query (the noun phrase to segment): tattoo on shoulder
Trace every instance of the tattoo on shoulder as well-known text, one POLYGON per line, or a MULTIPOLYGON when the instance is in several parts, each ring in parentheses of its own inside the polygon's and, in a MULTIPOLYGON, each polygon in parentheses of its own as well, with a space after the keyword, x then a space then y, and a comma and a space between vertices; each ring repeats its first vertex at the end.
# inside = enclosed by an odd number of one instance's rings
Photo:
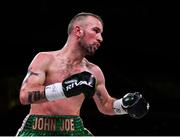
POLYGON ((44 92, 36 91, 32 91, 28 93, 28 99, 29 103, 33 103, 39 101, 43 99, 45 99, 45 95, 44 92))
POLYGON ((99 99, 101 104, 103 103, 103 98, 100 92, 98 91, 96 91, 96 94, 98 98, 99 99))
POLYGON ((28 71, 28 72, 25 78, 24 79, 23 84, 26 83, 27 83, 29 77, 33 75, 38 76, 39 74, 40 73, 31 72, 33 71, 28 71))

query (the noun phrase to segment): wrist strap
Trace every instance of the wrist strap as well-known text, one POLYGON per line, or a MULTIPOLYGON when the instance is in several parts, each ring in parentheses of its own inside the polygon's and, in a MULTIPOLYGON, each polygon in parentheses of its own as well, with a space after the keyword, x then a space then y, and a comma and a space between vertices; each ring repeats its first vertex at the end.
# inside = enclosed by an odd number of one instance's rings
POLYGON ((62 88, 62 83, 54 83, 56 84, 49 85, 45 87, 45 95, 48 101, 53 101, 54 100, 66 98, 65 94, 64 96, 63 86, 62 88))
POLYGON ((113 103, 113 108, 116 115, 120 115, 127 114, 127 113, 122 107, 123 103, 122 105, 122 97, 121 99, 115 100, 113 103))

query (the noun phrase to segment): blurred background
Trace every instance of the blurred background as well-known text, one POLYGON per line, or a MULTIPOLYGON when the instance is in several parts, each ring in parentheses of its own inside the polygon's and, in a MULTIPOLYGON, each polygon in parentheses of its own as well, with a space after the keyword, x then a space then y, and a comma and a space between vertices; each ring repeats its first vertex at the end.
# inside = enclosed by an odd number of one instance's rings
POLYGON ((96 55, 87 59, 100 66, 106 78, 106 86, 111 96, 119 98, 128 92, 140 91, 150 103, 150 111, 145 117, 139 120, 133 119, 126 115, 120 116, 107 116, 102 114, 98 111, 94 102, 90 100, 85 101, 81 110, 81 116, 84 120, 84 125, 96 136, 109 136, 114 135, 119 136, 126 135, 124 136, 142 135, 146 136, 153 135, 161 136, 170 135, 179 135, 177 124, 180 122, 180 111, 179 107, 180 99, 179 66, 179 52, 177 48, 178 45, 176 33, 177 16, 175 16, 177 8, 168 3, 141 0, 129 1, 107 1, 102 2, 98 1, 72 1, 50 0, 19 0, 15 1, 6 1, 1 4, 2 8, 1 24, 1 52, 0 57, 1 61, 0 94, 0 114, 1 120, 0 135, 15 135, 18 129, 21 125, 24 118, 29 113, 29 106, 22 106, 19 101, 19 91, 22 81, 26 74, 28 66, 36 54, 41 51, 57 50, 63 47, 67 37, 67 26, 71 18, 76 14, 83 11, 88 12, 92 12, 101 16, 104 22, 104 30, 103 34, 104 40, 96 55))

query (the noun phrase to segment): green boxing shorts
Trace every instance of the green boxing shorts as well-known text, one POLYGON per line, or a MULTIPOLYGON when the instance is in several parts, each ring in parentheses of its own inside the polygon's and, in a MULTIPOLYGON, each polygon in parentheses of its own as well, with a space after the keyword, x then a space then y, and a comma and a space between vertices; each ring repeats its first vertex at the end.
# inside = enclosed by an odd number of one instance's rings
POLYGON ((16 135, 17 136, 93 136, 91 132, 90 132, 85 128, 84 127, 82 119, 78 116, 55 116, 37 115, 27 115, 23 122, 21 127, 18 131, 16 135))

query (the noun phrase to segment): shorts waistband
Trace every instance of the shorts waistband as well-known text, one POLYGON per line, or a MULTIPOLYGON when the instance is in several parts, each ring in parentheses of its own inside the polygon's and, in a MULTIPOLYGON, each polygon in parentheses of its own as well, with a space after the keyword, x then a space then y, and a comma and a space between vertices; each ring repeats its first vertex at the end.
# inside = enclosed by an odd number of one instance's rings
POLYGON ((68 132, 72 132, 76 130, 84 128, 84 126, 81 118, 79 117, 81 116, 55 116, 37 115, 28 115, 25 121, 24 125, 24 129, 27 130, 44 131, 55 131, 68 132))

